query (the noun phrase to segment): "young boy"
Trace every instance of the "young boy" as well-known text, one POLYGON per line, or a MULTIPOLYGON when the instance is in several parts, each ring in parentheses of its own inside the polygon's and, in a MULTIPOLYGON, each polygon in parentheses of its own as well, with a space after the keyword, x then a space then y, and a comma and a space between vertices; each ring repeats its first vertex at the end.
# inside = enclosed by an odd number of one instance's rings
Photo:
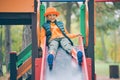
MULTIPOLYGON (((59 46, 63 48, 65 50, 71 55, 72 50, 74 50, 72 40, 71 42, 70 38, 73 38, 80 35, 81 34, 68 34, 68 33, 64 28, 63 23, 61 21, 57 21, 56 18, 60 15, 58 11, 53 7, 48 7, 50 8, 47 8, 45 13, 44 15, 47 19, 46 23, 44 23, 43 28, 41 30, 42 34, 41 35, 42 37, 46 36, 46 44, 48 47, 48 54, 47 59, 48 65, 50 70, 52 70, 53 63, 54 57, 56 53, 59 46)), ((77 51, 76 55, 77 53, 78 64, 81 65, 82 59, 82 53, 81 51, 77 51)))

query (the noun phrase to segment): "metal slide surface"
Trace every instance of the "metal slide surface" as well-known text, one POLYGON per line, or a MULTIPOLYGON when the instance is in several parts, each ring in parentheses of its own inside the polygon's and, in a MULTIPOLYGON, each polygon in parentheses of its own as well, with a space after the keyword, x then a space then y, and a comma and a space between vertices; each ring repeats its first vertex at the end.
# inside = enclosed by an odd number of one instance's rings
POLYGON ((45 75, 44 76, 45 80, 85 80, 83 78, 82 69, 81 71, 82 68, 74 61, 73 60, 71 56, 67 54, 64 50, 60 48, 58 51, 54 61, 53 70, 51 71, 49 71, 49 68, 46 61, 45 65, 46 63, 45 75))

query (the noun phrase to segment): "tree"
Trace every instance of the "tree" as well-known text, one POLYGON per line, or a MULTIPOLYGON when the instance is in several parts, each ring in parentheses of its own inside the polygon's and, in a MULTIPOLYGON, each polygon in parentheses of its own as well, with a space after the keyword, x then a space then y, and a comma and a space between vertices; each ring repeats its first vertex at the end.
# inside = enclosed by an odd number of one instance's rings
POLYGON ((105 63, 106 62, 108 62, 108 52, 105 44, 105 40, 104 37, 105 39, 104 35, 105 36, 102 30, 100 33, 101 38, 102 50, 103 55, 105 63))
POLYGON ((3 60, 2 49, 2 26, 0 26, 0 76, 4 75, 3 74, 2 69, 3 60))
POLYGON ((31 32, 30 25, 25 25, 23 29, 23 33, 22 38, 23 36, 22 40, 23 39, 22 44, 22 48, 23 50, 26 46, 27 47, 28 44, 30 44, 32 39, 31 38, 31 32))
POLYGON ((10 25, 5 25, 5 54, 6 52, 5 63, 7 68, 7 72, 8 70, 9 58, 9 54, 11 51, 11 40, 10 29, 10 25))
POLYGON ((72 7, 73 3, 71 2, 67 2, 66 9, 66 27, 68 31, 68 32, 72 32, 70 31, 71 23, 71 19, 72 7))
POLYGON ((113 5, 113 4, 99 3, 97 3, 96 10, 97 13, 96 14, 97 18, 96 16, 96 24, 97 30, 101 37, 102 49, 103 51, 102 52, 104 56, 104 60, 107 61, 108 59, 107 60, 108 54, 107 56, 108 52, 108 51, 106 47, 104 36, 107 35, 108 35, 108 31, 112 30, 116 30, 114 29, 118 28, 119 24, 119 22, 115 17, 115 12, 116 10, 114 6, 113 5))

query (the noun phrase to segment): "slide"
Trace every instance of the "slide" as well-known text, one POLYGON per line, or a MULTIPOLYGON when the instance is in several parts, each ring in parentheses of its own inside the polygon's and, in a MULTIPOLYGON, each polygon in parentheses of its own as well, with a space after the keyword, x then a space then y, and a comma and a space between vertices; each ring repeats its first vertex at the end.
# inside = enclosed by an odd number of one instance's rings
POLYGON ((45 80, 83 80, 81 68, 75 61, 73 61, 71 56, 66 53, 63 49, 59 49, 55 59, 54 61, 53 70, 51 71, 49 71, 49 67, 48 66, 46 62, 45 80))
POLYGON ((36 69, 36 79, 34 80, 90 80, 88 76, 88 70, 85 56, 84 52, 84 48, 82 42, 83 40, 81 36, 79 39, 80 46, 79 44, 78 48, 83 52, 83 59, 82 66, 80 66, 77 64, 77 60, 73 57, 73 58, 63 50, 64 49, 59 48, 57 54, 56 54, 54 62, 52 71, 49 70, 49 67, 47 63, 47 49, 45 45, 43 47, 42 45, 43 51, 43 55, 41 60, 39 60, 41 61, 37 63, 37 67, 40 63, 40 67, 39 68, 41 69, 37 69, 38 67, 36 69))

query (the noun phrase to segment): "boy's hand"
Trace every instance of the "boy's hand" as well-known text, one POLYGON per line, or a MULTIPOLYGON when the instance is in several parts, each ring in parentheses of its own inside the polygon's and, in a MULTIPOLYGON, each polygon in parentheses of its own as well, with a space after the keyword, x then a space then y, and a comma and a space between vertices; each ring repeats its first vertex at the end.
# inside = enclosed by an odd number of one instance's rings
POLYGON ((76 37, 83 36, 80 34, 76 34, 76 37))

